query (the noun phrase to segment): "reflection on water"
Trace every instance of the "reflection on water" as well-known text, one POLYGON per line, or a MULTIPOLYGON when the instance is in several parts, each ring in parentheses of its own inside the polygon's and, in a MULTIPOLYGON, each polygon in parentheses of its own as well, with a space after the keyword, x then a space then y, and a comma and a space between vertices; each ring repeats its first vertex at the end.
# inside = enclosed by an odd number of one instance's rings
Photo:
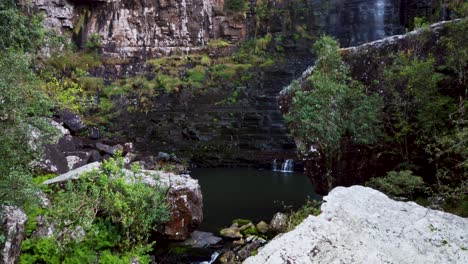
POLYGON ((214 169, 194 169, 191 174, 194 178, 198 179, 202 189, 204 201, 204 221, 200 229, 202 230, 216 232, 221 228, 229 225, 233 219, 240 218, 249 219, 256 222, 262 220, 269 222, 274 214, 283 209, 283 205, 290 205, 297 208, 304 204, 307 198, 316 199, 320 198, 314 192, 310 180, 300 173, 284 173, 265 170, 258 170, 246 168, 216 168, 214 169))

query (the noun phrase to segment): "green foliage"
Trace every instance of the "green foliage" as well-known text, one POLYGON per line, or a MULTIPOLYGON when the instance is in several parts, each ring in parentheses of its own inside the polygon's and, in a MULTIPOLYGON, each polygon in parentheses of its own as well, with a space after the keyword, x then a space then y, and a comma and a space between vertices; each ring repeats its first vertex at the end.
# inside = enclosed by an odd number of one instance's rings
POLYGON ((236 224, 240 227, 246 225, 250 223, 252 223, 252 221, 245 219, 234 219, 232 222, 232 224, 236 224))
POLYGON ((212 40, 208 43, 208 47, 211 49, 216 48, 222 48, 227 47, 231 45, 230 43, 224 40, 219 38, 220 39, 216 39, 212 40))
POLYGON ((409 163, 416 154, 414 144, 425 145, 439 135, 445 133, 450 126, 448 117, 454 110, 453 100, 449 97, 441 95, 438 90, 438 82, 442 79, 441 75, 435 72, 434 65, 434 59, 430 58, 426 59, 421 59, 413 58, 410 53, 401 53, 397 57, 394 63, 385 70, 385 77, 384 81, 385 89, 391 93, 385 117, 385 123, 388 131, 386 140, 390 146, 388 149, 399 155, 405 162, 409 163), (413 136, 418 134, 418 139, 413 136))
POLYGON ((426 29, 428 28, 430 24, 429 23, 425 17, 415 17, 413 23, 414 30, 415 29, 426 29))
POLYGON ((70 73, 79 69, 86 71, 93 68, 100 66, 101 62, 98 56, 95 54, 81 52, 77 52, 69 50, 64 52, 58 53, 52 55, 48 62, 52 67, 60 71, 65 74, 70 73))
POLYGON ((101 37, 99 34, 93 33, 88 36, 88 39, 85 44, 85 48, 90 51, 97 51, 100 47, 101 49, 101 37))
POLYGON ((0 3, 0 50, 13 49, 28 51, 35 49, 41 42, 45 34, 41 24, 41 17, 37 15, 31 15, 23 14, 17 7, 17 0, 2 0, 0 3))
POLYGON ((0 204, 6 204, 21 205, 35 196, 31 194, 34 192, 31 180, 31 174, 30 163, 36 158, 40 151, 40 146, 31 136, 32 131, 39 133, 44 137, 52 133, 47 124, 40 117, 49 115, 50 104, 47 98, 38 87, 42 84, 30 68, 31 62, 29 57, 19 52, 4 51, 0 57, 0 151, 1 155, 0 164, 0 204), (21 142, 24 144, 17 144, 21 142))
POLYGON ((316 201, 312 200, 307 200, 305 205, 302 206, 299 210, 295 211, 291 211, 288 217, 287 224, 287 229, 288 231, 292 230, 310 215, 318 216, 321 212, 320 208, 321 202, 316 201))
MULTIPOLYGON (((46 221, 54 223, 56 230, 52 237, 30 238, 23 243, 22 263, 128 263, 132 257, 139 257, 142 262, 148 264, 149 260, 145 255, 152 245, 148 243, 148 238, 158 225, 170 219, 166 198, 166 189, 158 186, 152 187, 142 181, 142 175, 138 166, 132 166, 132 172, 124 170, 124 164, 122 156, 104 161, 100 169, 83 174, 76 182, 67 182, 64 188, 53 194, 51 208, 44 209, 39 213, 45 216, 46 221)), ((37 216, 39 212, 33 212, 29 216, 37 216)))
POLYGON ((244 0, 225 0, 224 5, 224 9, 228 11, 237 12, 242 12, 246 11, 248 5, 248 1, 244 0))
POLYGON ((317 143, 320 147, 319 151, 326 161, 328 173, 330 173, 336 159, 340 156, 344 141, 355 144, 373 144, 380 135, 380 120, 382 104, 381 98, 376 95, 367 95, 361 84, 349 80, 347 67, 345 67, 338 52, 338 43, 329 37, 324 36, 314 46, 318 54, 318 58, 315 70, 308 80, 313 88, 309 90, 301 90, 297 82, 292 84, 294 94, 290 110, 285 116, 285 120, 289 125, 294 136, 300 139, 303 145, 299 146, 301 151, 305 151, 304 147, 312 143, 317 143))
POLYGON ((365 184, 366 185, 379 190, 385 193, 394 197, 406 197, 411 198, 415 192, 423 189, 425 184, 422 177, 413 175, 412 171, 405 170, 405 171, 389 171, 385 177, 373 178, 365 184))
MULTIPOLYGON (((442 70, 447 70, 451 71, 456 74, 458 83, 460 87, 466 87, 467 74, 468 64, 468 49, 466 46, 467 40, 466 34, 462 34, 461 32, 468 32, 468 19, 464 19, 457 23, 453 23, 449 25, 448 32, 446 36, 441 37, 441 42, 446 51, 445 62, 441 67, 442 70)), ((468 3, 464 4, 468 7, 468 3)))

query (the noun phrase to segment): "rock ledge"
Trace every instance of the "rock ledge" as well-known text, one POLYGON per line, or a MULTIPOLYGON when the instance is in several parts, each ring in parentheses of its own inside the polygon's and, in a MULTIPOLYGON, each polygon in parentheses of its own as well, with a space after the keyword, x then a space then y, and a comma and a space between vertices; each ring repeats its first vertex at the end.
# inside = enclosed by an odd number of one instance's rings
POLYGON ((360 186, 353 186, 348 188, 338 187, 333 190, 323 199, 327 202, 322 205, 322 214, 316 217, 311 215, 292 231, 277 237, 268 244, 255 256, 249 258, 243 263, 252 264, 267 263, 271 264, 280 263, 399 263, 468 263, 468 220, 454 215, 422 207, 412 202, 399 202, 392 200, 382 193, 372 189, 360 186))

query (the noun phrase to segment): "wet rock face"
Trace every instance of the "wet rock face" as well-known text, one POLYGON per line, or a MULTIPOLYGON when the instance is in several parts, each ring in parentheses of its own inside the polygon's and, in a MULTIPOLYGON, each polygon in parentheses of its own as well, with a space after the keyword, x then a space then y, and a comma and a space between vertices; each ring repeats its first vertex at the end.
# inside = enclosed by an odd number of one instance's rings
POLYGON ((321 208, 322 214, 318 216, 310 216, 306 219, 292 231, 277 237, 270 242, 254 256, 247 259, 244 264, 258 264, 265 263, 272 264, 287 263, 289 259, 297 263, 435 263, 468 263, 468 220, 454 215, 422 207, 412 202, 398 202, 390 199, 384 194, 372 189, 359 186, 354 186, 348 188, 338 187, 331 191, 328 196, 324 197, 325 202, 321 208))

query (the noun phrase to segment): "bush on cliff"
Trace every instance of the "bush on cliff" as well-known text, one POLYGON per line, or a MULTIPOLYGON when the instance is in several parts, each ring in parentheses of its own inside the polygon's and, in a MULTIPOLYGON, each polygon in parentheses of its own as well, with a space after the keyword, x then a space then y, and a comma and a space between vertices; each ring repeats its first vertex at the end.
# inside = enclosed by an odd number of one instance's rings
POLYGON ((382 101, 379 96, 366 94, 361 84, 350 79, 348 67, 344 65, 338 52, 339 46, 337 41, 325 35, 314 46, 318 58, 314 72, 308 79, 311 89, 293 89, 294 94, 291 107, 285 118, 291 130, 292 134, 302 142, 300 150, 305 152, 304 147, 314 143, 319 145, 318 150, 325 163, 327 177, 331 177, 333 168, 347 144, 372 144, 378 139, 381 133, 381 119, 382 101))

